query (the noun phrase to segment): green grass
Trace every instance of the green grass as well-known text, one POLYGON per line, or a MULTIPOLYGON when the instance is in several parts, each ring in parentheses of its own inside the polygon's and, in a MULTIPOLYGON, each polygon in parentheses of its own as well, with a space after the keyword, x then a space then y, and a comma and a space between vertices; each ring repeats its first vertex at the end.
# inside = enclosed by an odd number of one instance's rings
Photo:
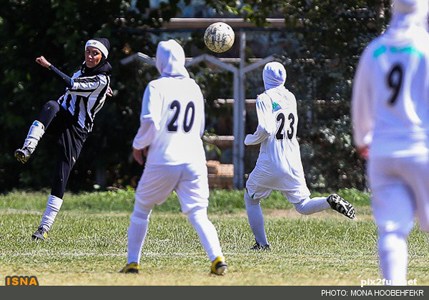
MULTIPOLYGON (((64 203, 62 207, 62 211, 72 210, 76 211, 107 212, 128 212, 132 211, 134 200, 134 190, 130 189, 113 191, 84 193, 76 194, 66 194, 64 197, 64 203)), ((0 209, 8 209, 8 208, 39 211, 45 208, 48 191, 36 192, 22 192, 16 191, 0 197, 0 209)), ((229 213, 234 212, 242 212, 244 208, 243 195, 243 190, 237 190, 227 191, 225 190, 213 190, 210 194, 210 199, 209 212, 229 213)), ((369 196, 354 189, 344 189, 337 192, 342 196, 351 202, 357 207, 368 207, 369 203, 369 196)), ((263 207, 269 209, 291 209, 293 206, 278 192, 273 192, 269 198, 264 200, 263 207)), ((176 197, 173 193, 168 200, 161 206, 157 207, 157 211, 170 212, 181 211, 176 197)), ((320 196, 320 193, 314 193, 311 197, 320 196)))
MULTIPOLYGON (((151 217, 149 232, 143 249, 142 262, 143 272, 138 275, 119 274, 118 270, 125 264, 126 258, 127 229, 132 208, 134 195, 132 190, 112 192, 86 193, 75 195, 67 194, 61 211, 47 241, 41 243, 32 242, 30 236, 37 226, 45 206, 47 193, 30 193, 14 192, 0 197, 0 285, 4 285, 4 277, 12 275, 37 276, 41 285, 231 285, 359 285, 362 279, 379 279, 376 246, 376 230, 371 214, 368 195, 354 190, 344 190, 339 192, 356 206, 358 217, 357 221, 351 221, 332 211, 326 211, 309 216, 301 216, 293 210, 291 205, 276 192, 263 205, 265 214, 267 233, 273 250, 269 252, 255 253, 248 250, 254 241, 245 215, 242 191, 211 191, 209 216, 219 233, 221 244, 229 266, 228 275, 221 277, 209 275, 209 262, 191 226, 182 214, 174 195, 162 206, 156 208, 151 217)), ((427 236, 415 227, 409 239, 410 252, 409 279, 417 279, 418 285, 429 285, 429 253, 427 236)))

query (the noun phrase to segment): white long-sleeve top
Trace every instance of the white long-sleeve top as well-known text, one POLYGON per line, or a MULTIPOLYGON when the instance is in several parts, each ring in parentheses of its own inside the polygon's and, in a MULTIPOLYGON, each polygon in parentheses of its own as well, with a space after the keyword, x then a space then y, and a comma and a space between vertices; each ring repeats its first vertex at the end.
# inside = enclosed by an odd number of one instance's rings
POLYGON ((306 187, 301 159, 299 144, 296 137, 298 125, 298 120, 296 99, 294 95, 282 85, 268 90, 258 96, 256 102, 256 108, 258 121, 258 125, 255 132, 246 136, 244 143, 250 145, 260 144, 260 150, 256 165, 256 168, 263 170, 271 178, 268 186, 274 189, 285 190, 295 189, 298 187, 306 187))
POLYGON ((200 163, 205 164, 205 154, 201 137, 204 131, 205 122, 204 101, 202 93, 196 82, 190 78, 184 66, 185 60, 183 51, 178 44, 172 41, 159 43, 157 54, 157 67, 161 74, 161 78, 151 81, 147 86, 143 95, 139 129, 133 141, 133 148, 138 149, 149 147, 147 164, 175 165, 189 163, 200 163))
POLYGON ((352 104, 352 114, 353 136, 354 142, 357 147, 370 146, 370 156, 403 155, 424 151, 428 148, 429 118, 429 35, 425 28, 417 25, 402 16, 398 15, 394 17, 388 30, 382 35, 371 42, 364 51, 360 59, 353 83, 352 104))

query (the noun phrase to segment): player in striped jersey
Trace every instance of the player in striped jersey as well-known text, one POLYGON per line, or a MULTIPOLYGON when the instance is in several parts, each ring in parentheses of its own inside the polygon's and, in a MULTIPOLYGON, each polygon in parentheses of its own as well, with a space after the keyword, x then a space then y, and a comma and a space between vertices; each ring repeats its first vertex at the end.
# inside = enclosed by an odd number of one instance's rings
POLYGON ((378 251, 381 273, 387 285, 407 285, 408 250, 407 241, 416 217, 422 230, 429 231, 429 35, 427 31, 428 11, 428 0, 393 0, 392 17, 386 31, 367 46, 361 56, 353 83, 352 106, 352 118, 354 143, 359 154, 368 161, 366 170, 372 195, 371 197, 372 209, 378 229, 378 251))
POLYGON ((286 71, 283 65, 277 62, 271 62, 266 64, 263 70, 263 78, 265 91, 257 97, 256 104, 258 123, 256 131, 252 134, 247 135, 244 142, 247 145, 261 144, 257 162, 246 183, 246 189, 244 197, 249 223, 256 241, 251 250, 269 250, 270 248, 265 231, 263 214, 260 204, 261 200, 268 197, 273 190, 278 190, 293 204, 298 212, 302 214, 310 214, 331 208, 351 219, 355 218, 355 211, 352 205, 335 193, 327 197, 320 197, 310 198, 310 193, 307 187, 301 160, 299 143, 296 136, 298 124, 297 106, 295 97, 284 85, 286 78, 286 71))
POLYGON ((66 92, 56 101, 48 101, 43 107, 38 117, 32 124, 22 147, 15 151, 15 158, 22 163, 26 163, 35 150, 46 129, 58 139, 58 156, 51 189, 46 208, 39 226, 32 238, 36 240, 44 240, 52 226, 62 204, 62 200, 70 173, 79 156, 84 143, 93 128, 95 116, 105 103, 106 97, 111 91, 109 86, 110 80, 111 66, 107 60, 110 46, 108 39, 102 38, 95 38, 87 41, 85 45, 85 60, 78 71, 74 73, 71 78, 52 65, 43 55, 35 59, 37 63, 53 72, 66 82, 66 92))

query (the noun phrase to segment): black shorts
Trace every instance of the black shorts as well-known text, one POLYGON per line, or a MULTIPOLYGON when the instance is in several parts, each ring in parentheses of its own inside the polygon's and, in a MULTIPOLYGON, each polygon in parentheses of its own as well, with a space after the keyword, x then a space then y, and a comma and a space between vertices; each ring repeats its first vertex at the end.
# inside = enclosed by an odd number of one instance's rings
POLYGON ((48 135, 53 135, 56 141, 59 148, 59 159, 65 161, 69 162, 70 169, 73 167, 79 156, 83 146, 88 136, 89 132, 85 129, 80 127, 80 126, 72 115, 67 111, 61 107, 59 111, 50 125, 47 130, 48 135))

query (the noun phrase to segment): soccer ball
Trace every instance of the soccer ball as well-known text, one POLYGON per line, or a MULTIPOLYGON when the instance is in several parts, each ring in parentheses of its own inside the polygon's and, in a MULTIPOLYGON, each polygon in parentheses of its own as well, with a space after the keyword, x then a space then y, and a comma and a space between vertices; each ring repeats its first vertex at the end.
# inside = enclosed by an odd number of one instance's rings
POLYGON ((227 24, 223 22, 216 22, 207 27, 204 36, 204 42, 208 49, 214 52, 219 53, 225 52, 231 48, 234 42, 235 36, 233 29, 227 24))

